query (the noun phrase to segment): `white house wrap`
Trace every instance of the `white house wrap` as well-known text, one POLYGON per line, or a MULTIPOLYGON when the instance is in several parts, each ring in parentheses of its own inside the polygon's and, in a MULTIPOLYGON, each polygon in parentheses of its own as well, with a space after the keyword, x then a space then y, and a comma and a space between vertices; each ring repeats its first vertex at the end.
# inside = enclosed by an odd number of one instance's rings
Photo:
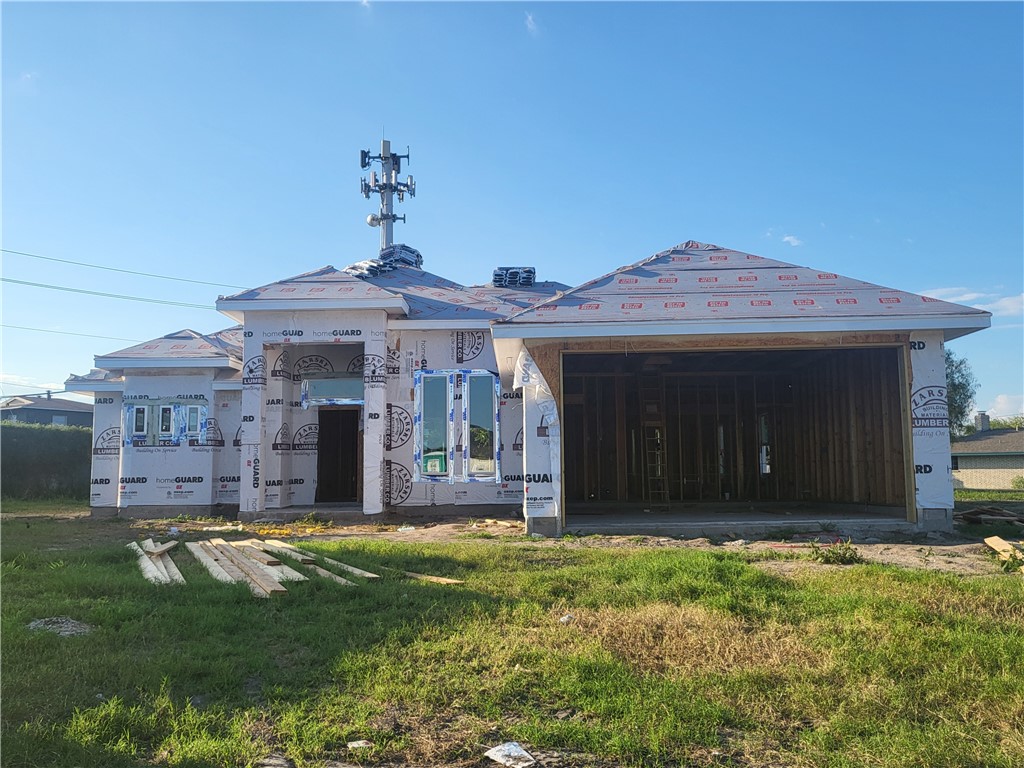
POLYGON ((700 508, 724 513, 738 501, 747 509, 811 502, 831 511, 855 508, 933 528, 951 525, 952 491, 943 343, 988 326, 989 313, 692 240, 573 288, 537 280, 533 267, 499 268, 491 285, 466 286, 423 270, 419 252, 396 245, 345 269, 326 267, 218 300, 217 308, 239 325, 209 336, 186 330, 96 358, 97 370, 68 380, 68 389, 96 394, 91 503, 127 514, 237 508, 243 519, 318 505, 359 509, 370 516, 395 507, 484 506, 517 510, 532 532, 557 535, 573 515, 700 508))

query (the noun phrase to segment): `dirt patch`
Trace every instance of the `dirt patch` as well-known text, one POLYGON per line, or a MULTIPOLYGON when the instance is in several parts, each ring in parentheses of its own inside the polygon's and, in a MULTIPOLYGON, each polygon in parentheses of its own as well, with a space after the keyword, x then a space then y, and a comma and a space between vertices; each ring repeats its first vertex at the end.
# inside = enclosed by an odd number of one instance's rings
POLYGON ((779 669, 797 666, 804 668, 822 668, 829 659, 803 641, 809 632, 792 626, 771 622, 761 625, 731 615, 715 612, 698 605, 675 605, 660 603, 627 609, 575 610, 570 625, 584 634, 598 638, 604 647, 638 669, 650 672, 678 674, 694 674, 756 669, 779 669))

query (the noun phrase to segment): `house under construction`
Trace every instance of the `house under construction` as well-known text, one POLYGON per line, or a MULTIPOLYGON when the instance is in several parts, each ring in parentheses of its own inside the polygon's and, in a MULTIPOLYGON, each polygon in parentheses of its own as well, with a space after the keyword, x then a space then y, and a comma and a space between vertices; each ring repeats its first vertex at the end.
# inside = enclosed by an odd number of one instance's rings
POLYGON ((532 531, 553 536, 581 519, 615 515, 640 525, 645 514, 699 511, 704 516, 798 508, 949 527, 953 505, 943 343, 989 326, 987 312, 708 244, 688 241, 576 287, 539 280, 534 267, 497 267, 489 285, 469 286, 429 273, 418 250, 392 242, 393 198, 416 194, 414 181, 398 181, 402 159, 383 141, 380 155, 361 154, 362 167, 382 166, 364 182, 364 195, 380 194, 381 209, 368 220, 382 231, 377 256, 340 269, 329 266, 217 300, 217 306, 235 325, 208 336, 186 330, 96 358, 96 370, 68 380, 68 390, 95 393, 92 506, 114 508, 125 514, 237 508, 243 518, 265 517, 272 510, 324 505, 357 507, 367 514, 408 506, 515 505, 532 531))

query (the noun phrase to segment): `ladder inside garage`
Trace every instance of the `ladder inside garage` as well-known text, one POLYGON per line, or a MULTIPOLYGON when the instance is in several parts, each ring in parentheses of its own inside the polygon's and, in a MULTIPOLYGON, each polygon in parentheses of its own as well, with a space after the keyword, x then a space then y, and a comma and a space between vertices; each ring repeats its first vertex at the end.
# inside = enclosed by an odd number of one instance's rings
POLYGON ((644 465, 645 470, 644 485, 646 501, 668 501, 668 486, 666 452, 665 402, 663 382, 661 375, 641 373, 639 377, 639 388, 642 424, 644 465))

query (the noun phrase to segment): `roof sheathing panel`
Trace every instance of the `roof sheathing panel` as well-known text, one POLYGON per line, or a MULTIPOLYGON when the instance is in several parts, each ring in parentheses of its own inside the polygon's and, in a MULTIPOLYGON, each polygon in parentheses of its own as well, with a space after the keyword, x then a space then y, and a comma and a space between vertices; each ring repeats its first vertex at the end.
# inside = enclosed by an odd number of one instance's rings
MULTIPOLYGON (((408 319, 437 321, 458 320, 475 320, 488 321, 505 318, 523 308, 524 304, 511 301, 491 291, 477 287, 466 287, 447 279, 411 266, 403 265, 379 274, 360 278, 403 298, 409 306, 408 319)), ((546 297, 542 294, 535 297, 534 302, 546 297)))
POLYGON ((253 302, 255 309, 261 302, 274 301, 289 301, 364 300, 370 303, 376 300, 399 298, 384 289, 331 266, 327 266, 320 269, 232 295, 219 297, 218 303, 253 302))
POLYGON ((821 271, 691 241, 589 282, 512 316, 506 324, 544 323, 581 324, 647 321, 674 323, 811 318, 832 320, 866 318, 989 315, 982 311, 821 271))
POLYGON ((210 360, 239 358, 241 351, 241 328, 230 328, 208 336, 186 329, 114 352, 96 357, 96 362, 135 360, 143 361, 170 360, 210 360))

